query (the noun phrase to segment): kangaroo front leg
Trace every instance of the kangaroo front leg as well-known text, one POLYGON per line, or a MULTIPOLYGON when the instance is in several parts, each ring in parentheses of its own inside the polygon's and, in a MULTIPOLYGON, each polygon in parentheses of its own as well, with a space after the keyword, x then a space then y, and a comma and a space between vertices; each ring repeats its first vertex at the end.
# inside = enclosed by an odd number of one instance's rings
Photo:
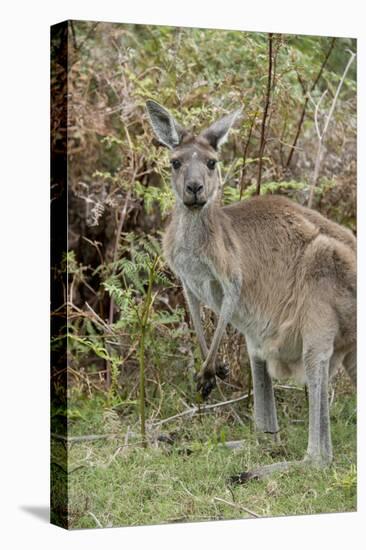
POLYGON ((231 320, 236 301, 234 301, 231 295, 226 295, 223 299, 221 307, 220 314, 211 345, 203 365, 197 377, 197 391, 199 391, 204 399, 206 399, 216 384, 216 374, 222 378, 224 373, 216 372, 215 362, 218 349, 227 324, 231 320))
POLYGON ((183 287, 185 296, 187 301, 193 324, 198 341, 201 352, 203 359, 207 358, 208 353, 208 349, 205 338, 202 326, 200 314, 200 303, 196 296, 192 293, 188 287, 184 285, 183 287))
MULTIPOLYGON (((192 293, 188 287, 184 285, 184 291, 188 305, 196 335, 197 337, 203 360, 207 359, 209 352, 206 342, 205 337, 202 326, 200 312, 200 303, 196 296, 192 293)), ((228 372, 227 366, 222 363, 218 363, 220 364, 215 364, 215 373, 219 378, 223 379, 227 376, 228 372)))

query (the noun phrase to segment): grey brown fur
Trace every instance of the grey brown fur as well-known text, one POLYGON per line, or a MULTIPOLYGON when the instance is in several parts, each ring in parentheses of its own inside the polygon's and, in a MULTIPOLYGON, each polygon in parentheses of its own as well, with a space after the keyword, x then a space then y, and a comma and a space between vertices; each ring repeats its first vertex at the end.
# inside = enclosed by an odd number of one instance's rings
MULTIPOLYGON (((217 372, 216 355, 226 326, 229 322, 245 336, 253 375, 255 425, 258 431, 277 434, 278 427, 272 379, 291 376, 307 384, 309 399, 309 429, 308 446, 304 461, 316 465, 328 465, 332 459, 328 398, 328 379, 342 364, 356 385, 356 240, 351 232, 317 213, 280 196, 260 196, 225 207, 220 206, 220 179, 216 165, 217 151, 240 113, 236 111, 220 120, 196 137, 181 127, 169 113, 155 102, 149 101, 147 107, 153 128, 159 140, 171 149, 172 184, 176 199, 175 209, 164 237, 163 246, 167 261, 182 283, 204 361, 198 380, 198 388, 205 398, 214 385, 217 372), (206 343, 200 317, 200 304, 206 305, 218 315, 218 322, 210 347, 206 343)), ((262 468, 255 473, 263 475, 277 469, 287 469, 291 464, 284 462, 262 468)))

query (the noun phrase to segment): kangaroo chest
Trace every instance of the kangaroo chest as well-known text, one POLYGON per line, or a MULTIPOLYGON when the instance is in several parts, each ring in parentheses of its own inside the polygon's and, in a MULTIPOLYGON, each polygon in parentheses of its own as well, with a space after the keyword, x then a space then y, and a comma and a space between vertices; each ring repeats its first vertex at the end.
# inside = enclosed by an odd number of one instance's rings
POLYGON ((171 257, 171 264, 174 271, 182 281, 185 286, 205 305, 212 309, 215 313, 219 313, 221 306, 223 295, 222 287, 214 272, 213 268, 206 259, 193 250, 188 248, 183 245, 177 245, 171 257))
MULTIPOLYGON (((287 330, 285 326, 281 327, 277 326, 270 317, 261 314, 254 306, 248 307, 238 298, 237 305, 229 322, 246 337, 247 344, 251 354, 266 361, 271 375, 276 378, 294 376, 301 382, 303 377, 303 370, 301 358, 301 342, 292 337, 288 340, 286 336, 287 330)), ((223 290, 214 268, 204 256, 191 248, 183 244, 177 244, 171 252, 168 259, 173 270, 187 288, 196 296, 198 300, 219 315, 223 298, 223 290)))

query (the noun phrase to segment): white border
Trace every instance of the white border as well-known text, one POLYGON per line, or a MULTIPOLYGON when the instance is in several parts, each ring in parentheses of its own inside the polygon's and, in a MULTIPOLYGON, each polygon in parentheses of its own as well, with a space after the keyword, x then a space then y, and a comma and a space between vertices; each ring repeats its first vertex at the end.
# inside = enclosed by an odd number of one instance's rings
MULTIPOLYGON (((360 548, 366 515, 364 468, 359 467, 359 513, 191 524, 66 532, 27 512, 22 507, 45 507, 48 502, 49 441, 48 436, 48 313, 49 301, 48 250, 49 228, 48 204, 49 188, 48 132, 49 124, 49 26, 66 18, 175 25, 358 37, 359 97, 366 98, 365 73, 366 42, 361 1, 278 0, 249 2, 244 0, 167 2, 162 0, 106 1, 21 2, 16 0, 2 5, 1 55, 1 104, 3 112, 1 121, 2 150, 0 203, 1 243, 1 301, 2 305, 1 358, 1 471, 3 479, 1 485, 0 538, 6 540, 4 548, 70 549, 112 547, 117 544, 127 548, 145 544, 147 548, 197 548, 202 545, 212 548, 229 546, 292 549, 331 547, 335 549, 360 548)), ((365 322, 365 314, 360 306, 359 311, 359 444, 360 465, 365 466, 365 368, 365 347, 361 332, 365 322)), ((365 107, 359 100, 359 238, 363 245, 365 235, 365 107)), ((359 246, 359 304, 366 304, 362 282, 365 278, 365 253, 359 246)))

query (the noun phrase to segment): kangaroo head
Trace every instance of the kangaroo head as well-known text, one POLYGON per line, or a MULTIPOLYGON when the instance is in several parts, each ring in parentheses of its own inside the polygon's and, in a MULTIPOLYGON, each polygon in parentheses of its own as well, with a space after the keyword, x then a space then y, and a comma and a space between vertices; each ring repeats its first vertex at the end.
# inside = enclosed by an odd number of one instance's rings
POLYGON ((218 169, 216 165, 218 159, 217 155, 220 145, 225 142, 229 131, 236 119, 241 114, 240 109, 224 117, 196 136, 192 134, 180 125, 166 109, 154 101, 148 100, 146 106, 152 127, 159 142, 171 150, 170 158, 172 169, 172 185, 178 202, 190 209, 201 209, 216 199, 219 193, 220 183, 218 169))

